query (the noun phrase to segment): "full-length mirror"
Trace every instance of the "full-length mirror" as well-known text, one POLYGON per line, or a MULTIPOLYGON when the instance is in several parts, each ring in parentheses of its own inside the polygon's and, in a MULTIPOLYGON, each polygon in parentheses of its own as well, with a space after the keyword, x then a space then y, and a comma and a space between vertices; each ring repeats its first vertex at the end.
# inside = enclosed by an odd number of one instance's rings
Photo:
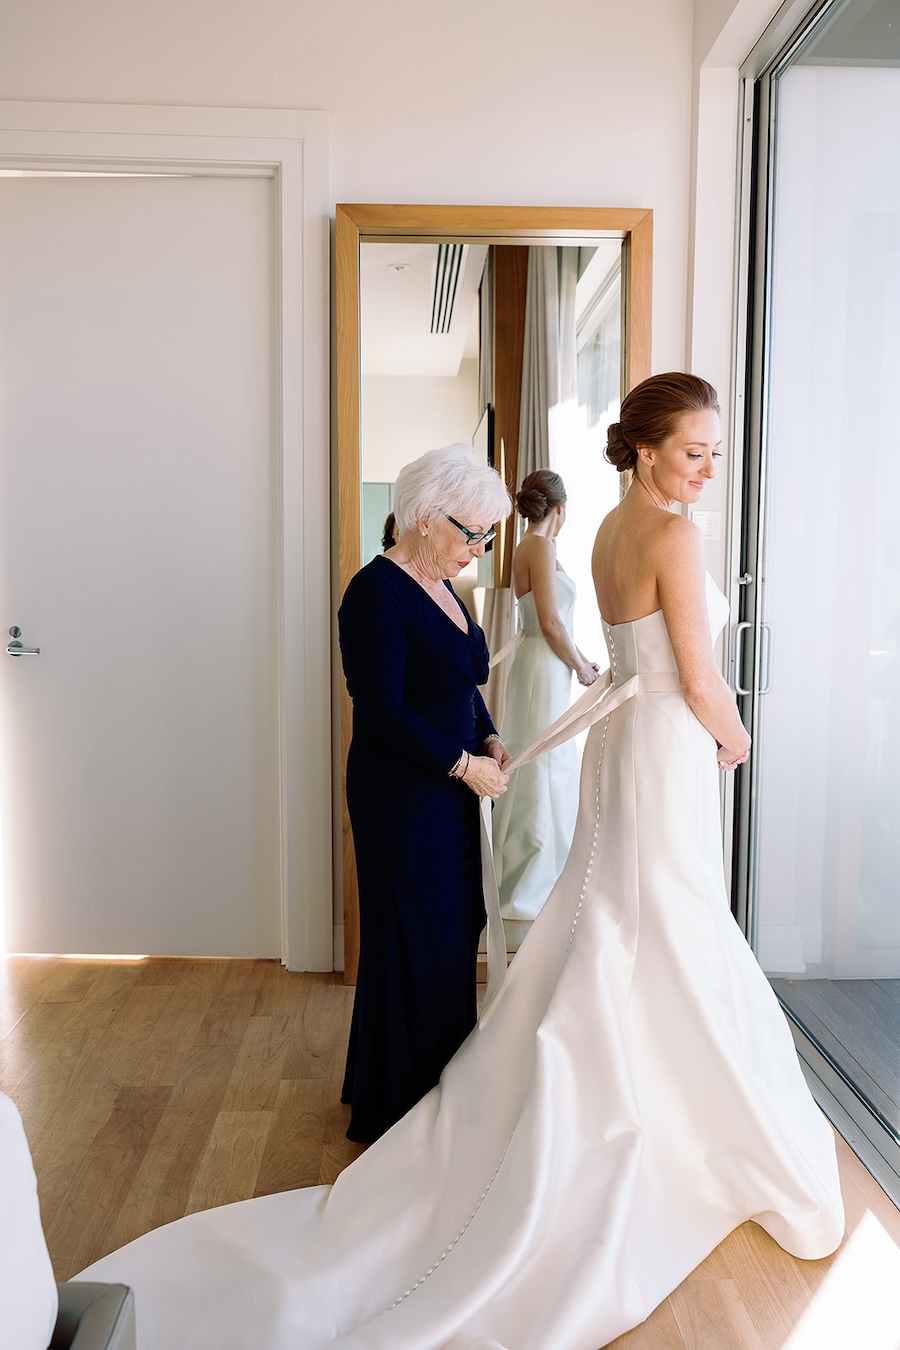
MULTIPOLYGON (((578 342, 570 357, 579 392, 569 408, 548 409, 556 448, 553 461, 568 483, 570 503, 569 543, 572 556, 586 563, 593 534, 617 475, 601 462, 604 415, 614 415, 620 395, 650 371, 651 213, 639 209, 338 206, 336 224, 337 415, 340 587, 381 548, 386 517, 391 510, 393 481, 399 468, 429 447, 458 440, 482 447, 515 491, 527 461, 523 365, 528 379, 526 292, 542 269, 568 298, 578 342)), ((514 528, 511 523, 498 536, 490 552, 454 585, 481 622, 485 591, 508 603, 514 528)), ((354 980, 359 947, 356 878, 351 834, 343 804, 344 953, 346 980, 354 980)), ((342 686, 341 722, 343 763, 350 737, 351 707, 342 686)), ((586 614, 592 614, 589 585, 582 585, 586 614)))

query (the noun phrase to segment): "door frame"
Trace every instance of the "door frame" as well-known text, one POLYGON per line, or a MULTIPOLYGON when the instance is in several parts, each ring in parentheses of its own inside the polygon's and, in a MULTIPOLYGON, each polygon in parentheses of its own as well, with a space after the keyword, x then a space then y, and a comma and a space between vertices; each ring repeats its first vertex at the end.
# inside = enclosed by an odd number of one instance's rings
POLYGON ((224 175, 272 178, 275 186, 275 461, 277 690, 281 962, 291 970, 332 970, 334 962, 331 821, 331 750, 329 391, 330 134, 327 114, 317 111, 47 103, 0 102, 0 169, 67 173, 224 175))

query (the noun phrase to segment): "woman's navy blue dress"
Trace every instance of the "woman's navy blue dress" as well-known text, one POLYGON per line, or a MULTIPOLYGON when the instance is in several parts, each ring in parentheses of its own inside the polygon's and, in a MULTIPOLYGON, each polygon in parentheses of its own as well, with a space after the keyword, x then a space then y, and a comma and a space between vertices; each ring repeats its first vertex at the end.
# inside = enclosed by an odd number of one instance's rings
POLYGON ((483 740, 495 730, 477 686, 488 678, 488 653, 483 631, 469 619, 464 633, 414 579, 380 554, 350 580, 339 611, 340 646, 348 689, 353 702, 353 731, 347 766, 347 799, 354 840, 359 887, 360 959, 342 1100, 353 1107, 347 1137, 366 1143, 380 1136, 438 1082, 441 1072, 476 1023, 476 950, 485 920, 481 875, 479 800, 465 784, 448 776, 463 749, 481 754, 483 740))

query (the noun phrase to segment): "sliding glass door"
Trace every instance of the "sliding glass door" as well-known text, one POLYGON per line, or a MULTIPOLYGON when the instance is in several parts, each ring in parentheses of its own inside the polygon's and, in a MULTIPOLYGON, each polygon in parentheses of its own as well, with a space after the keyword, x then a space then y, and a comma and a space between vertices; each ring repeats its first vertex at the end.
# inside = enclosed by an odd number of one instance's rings
POLYGON ((900 847, 900 171, 900 24, 888 21, 898 6, 852 0, 823 5, 746 89, 756 119, 750 284, 752 331, 747 372, 748 448, 740 563, 744 606, 736 653, 736 678, 754 735, 753 768, 742 775, 735 892, 754 947, 793 1024, 798 1045, 839 1123, 857 1137, 883 1183, 900 1196, 900 847))

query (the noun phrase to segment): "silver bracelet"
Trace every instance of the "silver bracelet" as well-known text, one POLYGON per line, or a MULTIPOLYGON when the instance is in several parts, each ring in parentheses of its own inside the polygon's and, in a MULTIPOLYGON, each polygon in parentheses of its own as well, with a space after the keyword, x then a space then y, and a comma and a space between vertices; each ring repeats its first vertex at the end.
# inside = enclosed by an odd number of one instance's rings
POLYGON ((458 759, 449 772, 448 776, 462 780, 464 778, 469 766, 470 755, 468 751, 463 750, 458 759), (460 770, 460 767, 463 763, 463 756, 465 756, 465 766, 460 770))

